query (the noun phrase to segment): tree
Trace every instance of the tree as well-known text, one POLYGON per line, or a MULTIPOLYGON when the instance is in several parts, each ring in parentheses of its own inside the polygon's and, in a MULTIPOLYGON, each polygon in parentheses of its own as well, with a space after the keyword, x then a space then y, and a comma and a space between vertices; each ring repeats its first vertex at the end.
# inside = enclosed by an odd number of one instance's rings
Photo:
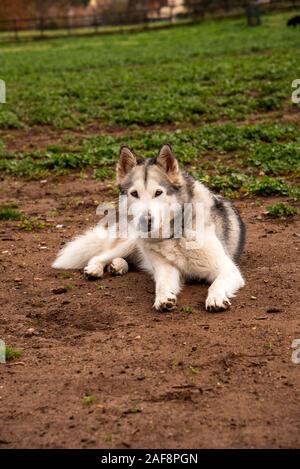
POLYGON ((127 5, 127 10, 128 20, 131 22, 137 22, 146 20, 147 16, 148 2, 148 0, 128 0, 127 5))
POLYGON ((90 0, 0 0, 0 19, 23 19, 29 17, 38 17, 45 18, 51 16, 63 16, 67 15, 70 7, 73 6, 81 6, 86 7, 90 4, 90 0))
POLYGON ((70 0, 28 0, 29 7, 33 16, 45 18, 51 16, 63 16, 67 15, 70 5, 70 0))
POLYGON ((24 0, 1 0, 0 3, 0 20, 23 18, 28 14, 27 6, 27 2, 24 0))

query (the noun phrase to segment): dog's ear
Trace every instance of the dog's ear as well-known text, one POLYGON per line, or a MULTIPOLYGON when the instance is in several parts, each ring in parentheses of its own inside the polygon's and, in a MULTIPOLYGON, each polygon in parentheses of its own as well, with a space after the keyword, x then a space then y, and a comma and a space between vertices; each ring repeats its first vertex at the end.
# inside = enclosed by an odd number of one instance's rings
POLYGON ((162 146, 162 147, 156 159, 156 163, 167 175, 172 182, 178 182, 180 178, 180 171, 178 162, 172 151, 170 144, 166 144, 162 146))
POLYGON ((124 146, 123 145, 120 149, 119 158, 116 169, 117 177, 117 182, 120 184, 125 177, 137 163, 136 157, 134 155, 128 147, 124 146))

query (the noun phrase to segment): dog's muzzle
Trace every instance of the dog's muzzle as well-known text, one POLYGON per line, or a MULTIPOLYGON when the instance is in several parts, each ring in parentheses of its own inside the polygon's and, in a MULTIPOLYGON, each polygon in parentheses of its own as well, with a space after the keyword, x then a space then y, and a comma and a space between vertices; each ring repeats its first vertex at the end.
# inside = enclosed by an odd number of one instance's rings
POLYGON ((139 224, 138 227, 139 231, 146 233, 149 232, 147 233, 151 232, 152 228, 152 218, 150 213, 146 213, 141 216, 139 220, 139 224))

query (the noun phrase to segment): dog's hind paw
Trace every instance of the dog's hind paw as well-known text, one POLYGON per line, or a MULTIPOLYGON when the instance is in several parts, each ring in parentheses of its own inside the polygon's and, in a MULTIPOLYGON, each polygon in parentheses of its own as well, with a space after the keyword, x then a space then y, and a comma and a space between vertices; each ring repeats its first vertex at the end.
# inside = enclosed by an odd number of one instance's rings
POLYGON ((108 268, 108 270, 111 274, 116 276, 121 275, 123 275, 127 273, 129 269, 128 266, 128 264, 125 259, 121 258, 115 258, 111 263, 108 268))
POLYGON ((221 294, 216 294, 210 293, 207 298, 205 306, 207 311, 215 312, 227 310, 231 305, 231 304, 229 300, 225 295, 221 294))
POLYGON ((153 306, 157 311, 162 312, 169 312, 177 308, 177 303, 176 298, 168 298, 168 299, 161 301, 160 300, 156 300, 153 306))
POLYGON ((88 280, 95 280, 101 278, 102 278, 104 271, 104 267, 100 264, 96 263, 98 264, 88 264, 84 269, 84 277, 88 280))

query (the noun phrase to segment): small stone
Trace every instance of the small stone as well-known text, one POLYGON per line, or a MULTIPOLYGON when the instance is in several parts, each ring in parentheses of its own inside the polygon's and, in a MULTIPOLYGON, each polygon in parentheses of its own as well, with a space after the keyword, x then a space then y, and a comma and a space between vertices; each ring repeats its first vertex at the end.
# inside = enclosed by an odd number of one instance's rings
POLYGON ((52 293, 57 294, 63 294, 67 292, 67 288, 63 287, 57 287, 59 288, 54 288, 52 289, 52 293))
POLYGON ((145 379, 145 376, 143 375, 139 375, 138 377, 137 375, 137 380, 141 381, 145 379))
POLYGON ((283 311, 281 308, 275 307, 271 307, 267 308, 266 312, 269 313, 279 313, 283 311))
POLYGON ((36 334, 34 333, 36 332, 34 328, 28 328, 26 332, 25 333, 25 337, 31 337, 36 334))
POLYGON ((251 296, 251 300, 256 300, 258 298, 255 296, 251 296))

